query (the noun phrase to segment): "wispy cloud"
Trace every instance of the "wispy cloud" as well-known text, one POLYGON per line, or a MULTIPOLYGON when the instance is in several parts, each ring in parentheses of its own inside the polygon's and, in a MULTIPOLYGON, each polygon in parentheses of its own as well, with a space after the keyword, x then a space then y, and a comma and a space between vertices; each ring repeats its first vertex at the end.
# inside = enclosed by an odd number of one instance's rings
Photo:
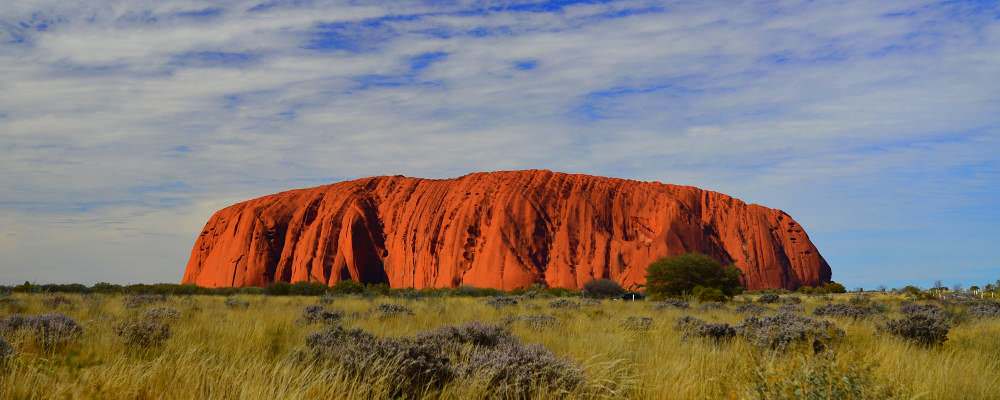
POLYGON ((39 0, 0 3, 0 208, 0 280, 177 280, 197 230, 213 209, 241 199, 288 188, 376 174, 446 177, 471 171, 536 167, 699 185, 789 211, 807 227, 841 279, 854 286, 936 278, 981 279, 1000 274, 1000 258, 978 249, 997 240, 1000 130, 1000 7, 990 2, 752 2, 715 6, 702 2, 622 1, 386 2, 382 4, 314 0, 226 1, 71 1, 39 0))

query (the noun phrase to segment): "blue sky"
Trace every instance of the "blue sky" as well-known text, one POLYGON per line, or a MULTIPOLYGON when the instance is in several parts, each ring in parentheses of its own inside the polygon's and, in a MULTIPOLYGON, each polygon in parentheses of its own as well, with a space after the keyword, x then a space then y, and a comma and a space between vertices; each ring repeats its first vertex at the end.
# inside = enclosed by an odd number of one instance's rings
POLYGON ((757 1, 716 3, 695 1, 445 1, 335 2, 318 0, 110 1, 29 0, 0 3, 0 275, 0 282, 178 282, 196 234, 212 211, 235 201, 282 190, 372 175, 450 177, 481 170, 540 168, 700 186, 787 211, 803 224, 833 268, 834 278, 850 287, 944 283, 981 284, 1000 279, 1000 172, 1000 5, 991 1, 757 1))

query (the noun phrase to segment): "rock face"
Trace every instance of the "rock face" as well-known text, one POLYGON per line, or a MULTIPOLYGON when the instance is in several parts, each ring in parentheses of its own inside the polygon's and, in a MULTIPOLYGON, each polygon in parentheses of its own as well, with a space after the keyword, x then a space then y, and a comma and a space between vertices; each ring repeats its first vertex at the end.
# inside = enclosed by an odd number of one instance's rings
POLYGON ((212 287, 235 286, 262 286, 277 281, 313 281, 332 285, 340 280, 351 279, 367 283, 387 283, 392 287, 453 287, 461 285, 510 289, 541 283, 553 287, 578 288, 594 278, 611 278, 628 288, 645 283, 645 268, 659 257, 697 251, 738 267, 744 274, 744 285, 750 289, 811 287, 830 281, 831 269, 801 227, 785 212, 743 202, 727 195, 685 186, 535 170, 470 174, 456 179, 435 180, 395 176, 374 177, 279 193, 239 203, 216 212, 207 223, 193 247, 182 283, 212 287))

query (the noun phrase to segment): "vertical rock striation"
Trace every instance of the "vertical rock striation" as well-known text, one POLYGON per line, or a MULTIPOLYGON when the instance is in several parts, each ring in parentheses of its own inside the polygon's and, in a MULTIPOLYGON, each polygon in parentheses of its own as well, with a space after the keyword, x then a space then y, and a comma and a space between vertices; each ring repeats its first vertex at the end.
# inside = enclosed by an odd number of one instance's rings
POLYGON ((374 177, 279 193, 239 203, 214 213, 196 240, 182 282, 212 287, 266 285, 274 281, 335 283, 346 278, 367 283, 387 283, 393 287, 452 287, 460 285, 511 289, 539 283, 554 287, 578 288, 594 278, 610 278, 629 288, 644 283, 646 266, 659 257, 697 251, 742 269, 747 288, 796 288, 802 285, 814 286, 830 281, 831 269, 801 227, 783 211, 746 203, 723 194, 686 186, 534 170, 469 174, 460 178, 437 180, 394 176, 374 177))

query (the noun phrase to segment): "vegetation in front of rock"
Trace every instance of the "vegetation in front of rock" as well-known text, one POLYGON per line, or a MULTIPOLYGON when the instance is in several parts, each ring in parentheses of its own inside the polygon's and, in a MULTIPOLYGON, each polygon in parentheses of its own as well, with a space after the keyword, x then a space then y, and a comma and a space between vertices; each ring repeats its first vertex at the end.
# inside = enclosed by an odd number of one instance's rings
POLYGON ((760 315, 770 310, 768 308, 752 303, 746 303, 740 305, 736 307, 734 311, 740 314, 755 315, 760 315))
POLYGON ((550 308, 559 309, 576 309, 580 308, 580 303, 567 299, 557 299, 550 302, 549 305, 550 308))
POLYGON ((500 308, 514 306, 518 304, 518 300, 516 298, 509 296, 498 296, 487 299, 485 302, 486 304, 495 308, 500 308))
POLYGON ((39 315, 26 315, 14 314, 0 320, 0 335, 9 336, 20 334, 27 334, 39 345, 45 349, 51 349, 66 344, 79 338, 83 334, 83 329, 77 321, 63 314, 52 313, 39 315))
POLYGON ((338 324, 344 317, 343 313, 338 311, 328 310, 320 305, 310 305, 303 309, 300 321, 305 324, 321 323, 331 325, 338 324))
POLYGON ((827 303, 814 309, 813 314, 817 316, 841 317, 857 319, 865 319, 881 313, 882 312, 878 307, 868 304, 840 303, 827 303))
MULTIPOLYGON (((317 304, 321 296, 311 297, 239 293, 238 298, 253 304, 250 310, 228 308, 221 297, 177 296, 131 308, 122 307, 126 294, 65 294, 75 307, 59 306, 60 312, 78 323, 80 332, 57 345, 43 346, 27 323, 9 323, 12 312, 0 305, 0 325, 8 327, 0 336, 14 352, 0 368, 0 398, 59 398, 65 393, 78 393, 80 398, 125 399, 150 390, 180 398, 201 398, 206 393, 237 393, 248 398, 414 398, 418 399, 475 398, 587 399, 600 398, 781 398, 845 396, 849 398, 991 398, 999 381, 991 372, 999 349, 1000 319, 972 315, 977 306, 990 311, 994 301, 958 295, 904 303, 905 295, 889 292, 860 295, 798 295, 799 304, 784 301, 792 295, 776 290, 780 300, 761 316, 739 315, 741 304, 766 305, 755 301, 761 293, 743 294, 733 303, 673 305, 630 301, 562 298, 582 306, 560 306, 544 289, 534 288, 509 295, 518 305, 497 310, 475 295, 457 297, 426 290, 414 301, 401 301, 393 290, 384 295, 330 294, 337 308, 322 307, 308 314, 322 315, 321 309, 343 314, 344 320, 325 324, 323 316, 301 324, 308 306, 317 304), (313 331, 324 332, 335 327, 359 331, 377 340, 388 356, 370 359, 355 373, 336 358, 315 357, 304 339, 313 331), (912 314, 943 315, 950 328, 943 340, 929 346, 879 327, 889 318, 901 320, 912 314), (869 306, 892 309, 883 316, 829 322, 801 313, 827 303, 869 306), (382 318, 376 307, 383 302, 403 305, 414 313, 403 318, 382 318), (117 326, 146 319, 160 323, 119 336, 117 326), (783 314, 799 314, 787 322, 750 324, 747 320, 765 321, 783 314), (823 335, 842 323, 847 333, 823 335), (168 326, 169 335, 159 335, 158 326, 168 326), (425 372, 444 381, 421 378, 425 372)), ((44 312, 49 294, 15 293, 0 298, 16 300, 26 312, 44 312)))
POLYGON ((140 317, 132 317, 119 322, 115 327, 114 331, 121 339, 125 345, 132 348, 141 349, 157 348, 163 345, 171 336, 171 332, 170 321, 155 314, 151 315, 147 314, 140 317))
POLYGON ((826 352, 815 356, 805 355, 794 356, 791 361, 779 366, 777 363, 764 361, 762 366, 753 370, 752 380, 754 383, 752 389, 744 398, 765 400, 838 399, 889 399, 896 398, 896 394, 886 385, 875 380, 875 363, 852 360, 845 360, 832 352, 826 352))
POLYGON ((759 296, 756 301, 762 303, 769 304, 776 303, 780 300, 780 296, 776 294, 772 293, 766 293, 759 296))
POLYGON ((682 309, 688 309, 690 306, 688 302, 679 299, 667 298, 669 299, 664 299, 655 303, 653 307, 657 310, 661 310, 669 308, 682 309))
POLYGON ((737 333, 736 329, 727 323, 709 323, 691 316, 685 316, 678 319, 675 325, 675 329, 683 334, 684 338, 696 337, 710 339, 716 342, 720 342, 729 340, 735 337, 737 333))
POLYGON ((784 352, 797 347, 809 347, 816 353, 821 352, 835 342, 844 337, 845 332, 829 321, 817 320, 794 314, 780 313, 772 316, 747 318, 736 328, 739 335, 749 342, 761 348, 784 352))
POLYGON ((542 346, 524 344, 502 327, 476 323, 440 328, 411 337, 397 338, 378 337, 359 329, 347 329, 337 326, 309 336, 306 341, 309 359, 334 364, 359 380, 378 379, 370 384, 387 386, 390 397, 414 397, 439 388, 457 378, 479 381, 490 388, 490 398, 529 398, 534 393, 549 393, 571 390, 583 382, 584 376, 581 369, 570 361, 557 357, 542 346))
POLYGON ((733 266, 725 266, 708 256, 694 253, 689 253, 681 255, 659 259, 650 265, 647 270, 646 283, 646 294, 654 298, 679 297, 693 295, 701 301, 720 301, 743 292, 740 282, 740 271, 733 266))
POLYGON ((945 342, 951 327, 948 317, 938 309, 924 308, 917 310, 912 310, 901 318, 887 321, 880 326, 880 330, 922 346, 936 346, 945 342))
POLYGON ((389 303, 384 303, 377 305, 374 311, 380 318, 390 318, 402 316, 411 316, 415 314, 411 308, 399 304, 389 303))
POLYGON ((558 324, 558 319, 552 316, 546 315, 522 315, 520 316, 515 316, 509 317, 504 320, 505 324, 521 323, 530 329, 536 331, 552 328, 558 324))
POLYGON ((167 301, 167 297, 165 295, 155 294, 139 294, 135 295, 128 295, 123 298, 123 305, 127 308, 137 308, 167 301))
POLYGON ((583 285, 582 292, 583 296, 591 298, 618 298, 626 293, 625 289, 621 287, 621 285, 614 281, 609 279, 596 279, 587 282, 583 285))

